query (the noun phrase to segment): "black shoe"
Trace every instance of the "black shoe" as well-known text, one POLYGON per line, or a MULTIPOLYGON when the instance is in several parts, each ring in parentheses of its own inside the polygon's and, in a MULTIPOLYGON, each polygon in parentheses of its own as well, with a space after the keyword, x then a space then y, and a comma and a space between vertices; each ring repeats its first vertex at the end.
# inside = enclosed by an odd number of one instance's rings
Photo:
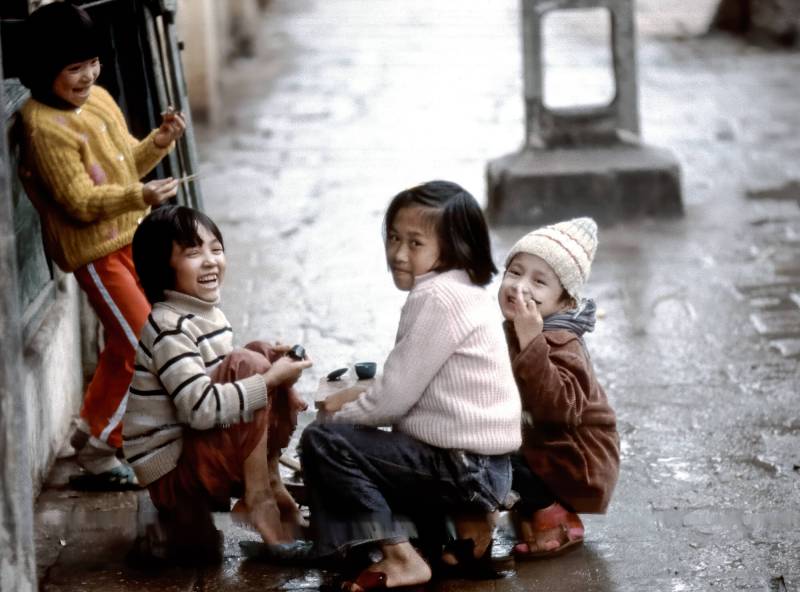
POLYGON ((239 545, 247 559, 283 565, 314 567, 322 567, 325 563, 327 558, 319 554, 315 545, 311 541, 299 540, 290 543, 276 544, 268 544, 258 541, 240 541, 239 545))
POLYGON ((69 484, 73 489, 85 491, 123 491, 141 489, 132 468, 128 465, 120 465, 108 471, 96 474, 88 472, 88 471, 78 475, 74 475, 69 478, 69 484))
POLYGON ((481 557, 477 558, 474 555, 475 542, 471 539, 455 539, 444 546, 443 553, 451 553, 458 562, 454 565, 446 563, 440 559, 434 570, 434 578, 442 579, 494 580, 504 578, 513 567, 509 562, 514 558, 494 560, 492 556, 493 540, 490 541, 481 557))

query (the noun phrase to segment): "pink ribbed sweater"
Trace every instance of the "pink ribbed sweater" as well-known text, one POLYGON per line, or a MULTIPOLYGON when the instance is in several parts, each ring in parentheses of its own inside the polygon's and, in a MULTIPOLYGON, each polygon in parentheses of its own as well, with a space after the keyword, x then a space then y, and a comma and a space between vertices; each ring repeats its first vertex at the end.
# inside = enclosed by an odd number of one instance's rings
POLYGON ((521 405, 508 357, 508 352, 494 300, 484 288, 474 285, 464 270, 451 270, 443 273, 431 272, 417 278, 402 310, 395 346, 385 361, 382 374, 371 388, 357 400, 347 404, 333 417, 333 421, 377 426, 391 425, 417 439, 439 448, 460 449, 480 454, 493 455, 516 451, 521 445, 521 405))

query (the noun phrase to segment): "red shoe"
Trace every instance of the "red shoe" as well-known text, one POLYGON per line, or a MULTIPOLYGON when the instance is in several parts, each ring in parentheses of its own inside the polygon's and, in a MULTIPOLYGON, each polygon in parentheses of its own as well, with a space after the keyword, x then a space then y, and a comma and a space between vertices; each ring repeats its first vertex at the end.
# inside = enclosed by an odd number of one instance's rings
POLYGON ((523 522, 520 529, 523 541, 515 546, 513 552, 516 559, 540 559, 553 557, 561 554, 582 543, 584 539, 584 527, 578 515, 569 511, 558 503, 554 503, 548 507, 535 512, 530 522, 523 522))

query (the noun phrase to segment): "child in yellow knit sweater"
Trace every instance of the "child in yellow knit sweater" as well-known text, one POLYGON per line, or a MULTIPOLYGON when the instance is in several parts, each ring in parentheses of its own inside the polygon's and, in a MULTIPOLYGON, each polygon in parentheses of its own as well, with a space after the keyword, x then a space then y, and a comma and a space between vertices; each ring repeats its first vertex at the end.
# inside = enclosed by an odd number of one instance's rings
POLYGON ((84 10, 65 2, 53 2, 34 11, 26 20, 27 62, 21 78, 33 95, 20 111, 24 132, 20 173, 27 192, 41 217, 46 253, 62 270, 73 273, 103 325, 107 341, 84 399, 79 426, 72 443, 79 449, 78 461, 87 472, 72 481, 77 486, 100 489, 116 489, 137 486, 133 471, 116 457, 121 444, 121 421, 125 408, 125 397, 132 375, 138 335, 151 309, 135 274, 130 245, 139 220, 153 207, 176 195, 177 181, 171 178, 142 183, 138 180, 153 169, 183 133, 186 125, 180 113, 170 113, 142 142, 131 136, 119 107, 107 91, 95 84, 100 71, 100 42, 93 22, 84 10))

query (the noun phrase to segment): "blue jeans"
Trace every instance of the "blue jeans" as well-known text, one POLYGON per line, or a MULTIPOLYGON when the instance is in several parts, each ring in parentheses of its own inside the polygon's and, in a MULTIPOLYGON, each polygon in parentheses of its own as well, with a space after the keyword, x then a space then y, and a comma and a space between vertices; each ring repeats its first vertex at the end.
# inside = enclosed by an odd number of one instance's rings
POLYGON ((486 513, 498 509, 510 491, 512 475, 509 455, 486 456, 457 450, 436 448, 400 432, 389 432, 366 426, 314 422, 305 429, 300 442, 303 471, 309 497, 312 526, 321 555, 346 551, 351 547, 366 543, 398 543, 417 537, 442 539, 445 515, 452 512, 486 513))

